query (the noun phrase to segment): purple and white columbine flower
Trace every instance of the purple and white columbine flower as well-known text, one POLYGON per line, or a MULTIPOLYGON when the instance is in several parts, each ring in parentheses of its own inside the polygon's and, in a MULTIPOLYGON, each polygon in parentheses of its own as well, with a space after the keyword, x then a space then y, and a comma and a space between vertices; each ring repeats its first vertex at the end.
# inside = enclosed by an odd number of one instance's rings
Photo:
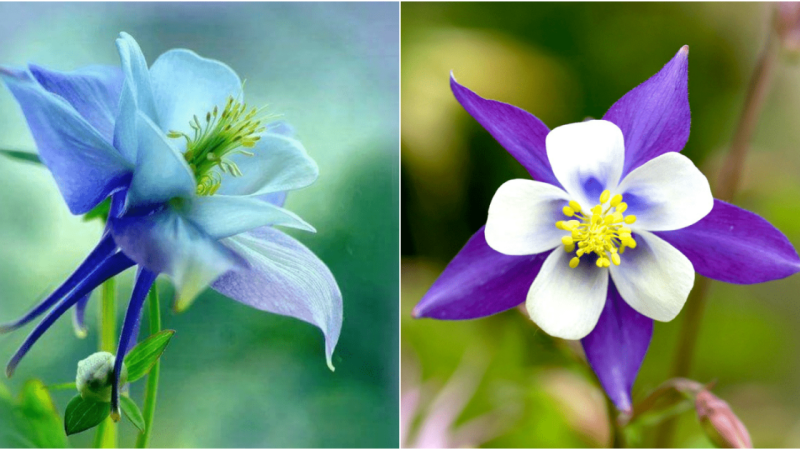
POLYGON ((538 180, 511 180, 500 186, 491 203, 486 225, 470 239, 415 308, 414 316, 447 320, 475 319, 504 311, 525 302, 531 319, 549 334, 566 339, 581 339, 588 360, 617 409, 631 411, 631 388, 650 343, 654 320, 669 321, 680 312, 694 283, 694 271, 709 278, 739 284, 752 284, 783 278, 800 271, 800 258, 786 237, 763 218, 712 197, 707 179, 681 151, 688 139, 690 127, 688 95, 688 47, 683 47, 661 71, 617 101, 601 120, 565 125, 550 131, 537 117, 511 105, 482 98, 451 79, 451 89, 463 107, 538 180))
POLYGON ((93 66, 64 74, 33 65, 21 69, 0 67, 0 76, 20 104, 43 161, 52 174, 70 210, 75 214, 85 214, 110 195, 112 199, 107 228, 97 247, 58 289, 18 320, 0 327, 0 333, 14 330, 45 314, 10 361, 6 372, 10 376, 31 347, 56 320, 74 306, 79 329, 88 294, 106 280, 135 265, 139 267, 120 337, 113 374, 112 414, 118 416, 119 379, 124 356, 136 343, 144 299, 159 273, 169 275, 176 287, 175 310, 184 310, 209 283, 217 291, 251 307, 304 320, 319 327, 325 335, 325 350, 329 367, 342 325, 342 298, 337 283, 327 266, 301 243, 273 227, 286 226, 314 232, 314 228, 282 206, 288 191, 305 187, 317 180, 318 167, 284 124, 269 121, 244 103, 241 80, 233 70, 221 62, 205 59, 188 50, 176 49, 164 53, 149 67, 137 42, 124 32, 116 42, 122 67, 93 66))

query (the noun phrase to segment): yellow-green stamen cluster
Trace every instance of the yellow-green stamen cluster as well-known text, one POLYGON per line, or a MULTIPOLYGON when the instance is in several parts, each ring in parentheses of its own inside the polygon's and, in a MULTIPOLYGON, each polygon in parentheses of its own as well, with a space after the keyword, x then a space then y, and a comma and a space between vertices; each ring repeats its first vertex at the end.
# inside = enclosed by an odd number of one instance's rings
POLYGON ((222 179, 220 172, 240 177, 242 173, 236 164, 228 158, 235 154, 254 155, 243 148, 253 148, 260 138, 259 134, 267 129, 261 125, 265 118, 257 116, 260 111, 254 108, 248 111, 246 105, 230 96, 221 114, 217 107, 205 115, 205 122, 194 116, 190 123, 193 133, 192 137, 179 131, 171 131, 166 135, 171 138, 185 138, 187 143, 184 157, 195 175, 198 195, 212 195, 220 188, 222 179))
POLYGON ((634 215, 622 216, 627 209, 627 204, 622 201, 622 195, 618 194, 611 197, 610 191, 604 190, 600 196, 598 205, 594 206, 589 213, 582 213, 580 204, 572 199, 563 209, 563 213, 568 217, 573 217, 577 219, 556 222, 556 228, 571 232, 571 234, 563 237, 562 242, 567 253, 574 252, 577 246, 576 256, 570 260, 569 265, 572 269, 578 266, 581 256, 592 253, 596 254, 598 258, 595 264, 599 267, 610 267, 611 263, 619 266, 621 262, 620 256, 627 247, 635 248, 637 244, 631 236, 631 229, 625 226, 635 223, 636 219, 634 215), (604 208, 605 203, 609 203, 608 207, 604 208))

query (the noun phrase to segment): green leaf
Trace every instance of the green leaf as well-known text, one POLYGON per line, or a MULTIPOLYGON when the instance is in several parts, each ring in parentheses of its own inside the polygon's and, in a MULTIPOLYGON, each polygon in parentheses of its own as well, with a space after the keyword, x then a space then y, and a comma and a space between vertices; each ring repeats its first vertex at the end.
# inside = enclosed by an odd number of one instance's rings
POLYGON ((42 164, 41 160, 36 153, 29 152, 23 151, 10 150, 0 149, 0 154, 4 155, 10 158, 31 163, 42 164))
POLYGON ((65 430, 67 435, 75 434, 92 428, 100 424, 110 414, 110 404, 83 399, 80 395, 76 395, 69 403, 65 412, 65 430))
POLYGON ((4 395, 0 395, 0 447, 30 447, 63 448, 68 445, 59 414, 46 387, 38 380, 29 380, 23 386, 17 399, 7 395, 8 390, 3 387, 4 395))
POLYGON ((133 382, 141 378, 147 374, 158 360, 164 351, 176 330, 164 330, 156 334, 152 335, 132 349, 124 359, 124 363, 128 372, 128 382, 133 382))
POLYGON ((110 211, 111 203, 111 197, 108 197, 96 206, 91 210, 83 215, 83 221, 87 222, 96 219, 98 219, 105 223, 108 217, 110 211))
POLYGON ((134 401, 129 396, 120 396, 120 405, 122 410, 125 415, 142 434, 146 427, 142 413, 134 401))

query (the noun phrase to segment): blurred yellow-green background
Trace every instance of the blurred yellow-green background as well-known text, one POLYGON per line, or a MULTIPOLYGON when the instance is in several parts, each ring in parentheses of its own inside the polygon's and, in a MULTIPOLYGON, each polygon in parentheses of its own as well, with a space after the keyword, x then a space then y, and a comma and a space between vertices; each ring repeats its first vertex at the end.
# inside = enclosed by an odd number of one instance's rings
MULTIPOLYGON (((185 314, 173 315, 167 304, 173 290, 165 280, 159 283, 164 300, 163 327, 178 330, 162 360, 160 393, 151 443, 156 447, 397 447, 399 366, 398 361, 398 114, 398 5, 389 3, 290 4, 220 3, 1 3, 0 8, 0 65, 21 66, 29 62, 64 71, 91 64, 119 64, 114 41, 121 30, 135 36, 150 64, 164 51, 181 46, 229 64, 246 82, 248 102, 269 107, 269 112, 283 114, 320 168, 320 179, 311 187, 289 194, 286 206, 317 227, 317 235, 293 233, 328 264, 342 289, 344 303, 344 325, 333 359, 335 373, 326 368, 322 335, 317 328, 296 320, 256 311, 207 290, 185 314)), ((100 222, 85 223, 69 214, 49 173, 42 168, 4 158, 0 159, 0 323, 14 319, 72 271, 99 239, 102 229, 100 222)), ((74 336, 69 317, 64 317, 46 334, 23 361, 13 379, 0 382, 16 394, 26 379, 39 378, 49 385, 74 380, 77 362, 96 350, 98 297, 89 306, 89 336, 81 341, 74 336)), ((0 90, 0 148, 35 149, 21 112, 5 87, 0 90)), ((31 327, 0 337, 0 360, 8 360, 31 327)), ((0 446, 31 446, 4 423, 0 423, 0 446)), ((130 270, 119 284, 119 304, 127 305, 132 280, 130 270)), ((136 433, 130 423, 122 423, 120 445, 132 446, 136 433)), ((92 431, 70 437, 72 446, 84 447, 92 444, 92 431)), ((55 405, 62 412, 74 392, 55 391, 55 405)), ((144 381, 133 385, 131 395, 141 403, 144 381)))
MULTIPOLYGON (((550 127, 600 117, 617 99, 658 71, 684 45, 689 44, 689 97, 692 114, 691 136, 684 152, 713 180, 736 125, 750 77, 771 25, 772 4, 759 3, 513 3, 408 3, 402 5, 401 133, 402 365, 403 419, 405 444, 476 445, 507 447, 594 447, 611 445, 607 407, 601 389, 571 343, 550 338, 517 310, 474 321, 450 322, 411 319, 410 311, 469 237, 485 223, 489 202, 503 181, 530 176, 454 99, 447 84, 451 69, 461 83, 482 96, 511 103, 535 114, 550 127)), ((713 282, 701 329, 691 377, 702 382, 717 380, 714 392, 727 401, 747 426, 756 447, 800 447, 800 276, 750 287, 713 282)), ((735 204, 758 213, 782 230, 797 247, 800 237, 800 64, 783 54, 754 137, 735 204)), ((634 388, 634 401, 667 379, 683 314, 671 323, 656 323, 654 338, 634 388)), ((683 447, 711 447, 691 409, 681 414, 674 444, 683 447)), ((627 432, 633 444, 652 446, 653 426, 645 423, 627 432)))

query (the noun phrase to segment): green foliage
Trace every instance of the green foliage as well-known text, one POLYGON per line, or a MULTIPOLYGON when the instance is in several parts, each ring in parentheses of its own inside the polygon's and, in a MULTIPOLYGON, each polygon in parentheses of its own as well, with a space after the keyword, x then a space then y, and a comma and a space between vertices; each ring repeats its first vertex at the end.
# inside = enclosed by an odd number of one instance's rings
POLYGON ((123 412, 126 416, 140 432, 144 432, 146 427, 145 421, 141 411, 135 402, 129 396, 120 396, 120 405, 123 412))
POLYGON ((141 378, 147 374, 163 353, 175 332, 175 330, 164 330, 149 337, 132 349, 125 358, 124 363, 128 370, 128 382, 133 382, 141 378))
POLYGON ((31 152, 11 150, 0 149, 0 154, 13 159, 30 163, 41 164, 43 163, 39 158, 37 154, 31 152))
POLYGON ((65 413, 65 430, 68 435, 76 434, 94 427, 100 424, 109 415, 110 409, 110 404, 87 399, 83 399, 80 395, 76 395, 70 402, 67 407, 65 413))
POLYGON ((108 197, 87 213, 83 215, 83 220, 87 222, 96 219, 98 219, 104 222, 107 220, 111 205, 111 197, 108 197))
POLYGON ((4 447, 53 448, 67 448, 67 440, 62 427, 60 418, 46 387, 39 380, 29 380, 22 388, 19 396, 16 400, 4 385, 0 384, 0 446, 4 447))

